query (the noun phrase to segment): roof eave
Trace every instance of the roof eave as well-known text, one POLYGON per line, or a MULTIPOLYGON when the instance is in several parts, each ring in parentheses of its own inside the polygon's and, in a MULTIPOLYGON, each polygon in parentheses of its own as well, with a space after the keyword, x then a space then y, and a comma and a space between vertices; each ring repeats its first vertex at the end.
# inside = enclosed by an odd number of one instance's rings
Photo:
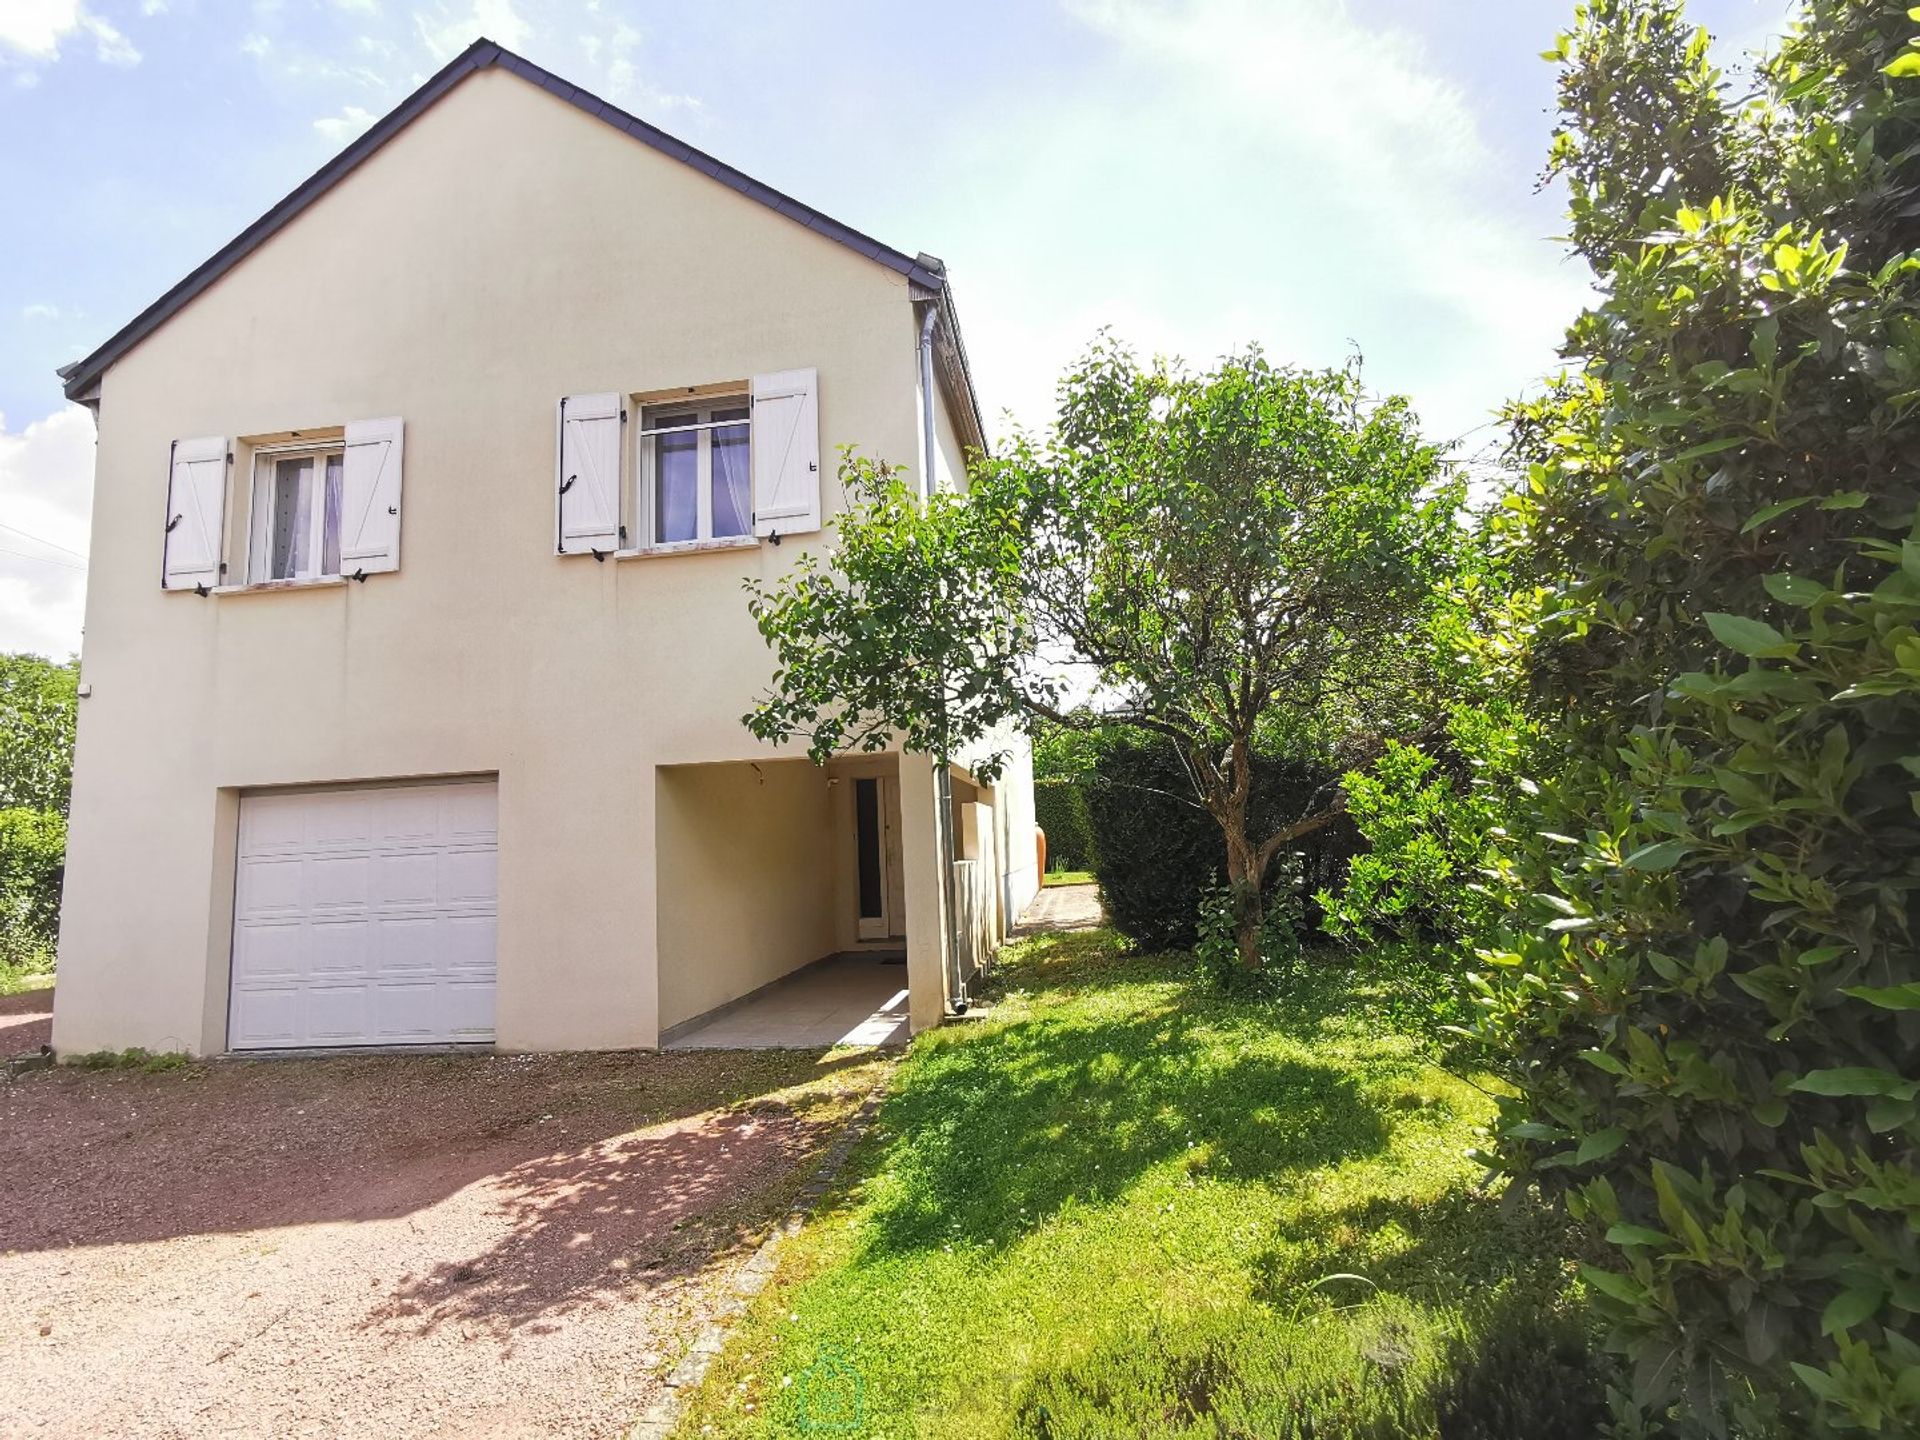
POLYGON ((104 371, 284 227, 454 86, 478 70, 496 65, 750 198, 906 277, 910 282, 943 292, 948 288, 944 275, 727 165, 483 37, 453 59, 295 189, 83 359, 58 370, 67 398, 78 401, 96 393, 104 371))

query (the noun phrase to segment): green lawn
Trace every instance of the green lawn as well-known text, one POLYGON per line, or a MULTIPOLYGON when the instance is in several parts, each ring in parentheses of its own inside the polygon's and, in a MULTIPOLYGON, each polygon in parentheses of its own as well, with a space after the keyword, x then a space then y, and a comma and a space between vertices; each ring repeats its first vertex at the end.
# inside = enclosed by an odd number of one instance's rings
POLYGON ((1047 872, 1043 877, 1043 885, 1050 887, 1054 886, 1088 884, 1095 883, 1095 874, 1087 870, 1059 870, 1047 872))
POLYGON ((1127 959, 1107 932, 1041 936, 1007 952, 990 1016, 921 1036, 902 1065, 877 1128, 854 1154, 847 1189, 786 1247, 777 1279, 743 1318, 683 1419, 684 1435, 1041 1436, 1373 1437, 1591 1435, 1564 1412, 1591 1408, 1594 1391, 1577 1321, 1559 1308, 1569 1281, 1555 1228, 1530 1209, 1505 1219, 1464 1153, 1492 1108, 1484 1091, 1423 1061, 1415 1043, 1361 1014, 1330 979, 1288 1004, 1228 1002, 1201 990, 1176 958, 1127 959))

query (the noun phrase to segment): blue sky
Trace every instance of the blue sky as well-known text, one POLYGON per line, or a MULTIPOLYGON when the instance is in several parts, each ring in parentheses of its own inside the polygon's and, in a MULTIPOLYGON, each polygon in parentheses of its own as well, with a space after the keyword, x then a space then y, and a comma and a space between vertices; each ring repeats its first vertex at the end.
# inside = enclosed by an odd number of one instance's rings
MULTIPOLYGON (((1553 71, 1537 57, 1572 6, 1539 0, 995 0, 917 10, 883 0, 667 3, 601 0, 0 0, 0 441, 0 650, 78 648, 92 454, 91 420, 62 401, 53 368, 87 353, 481 33, 881 240, 947 260, 989 415, 1044 423, 1056 373, 1102 324, 1142 347, 1202 361, 1253 339, 1284 360, 1333 364, 1358 347, 1375 389, 1408 392, 1433 435, 1484 445, 1492 411, 1550 368, 1560 331, 1584 299, 1586 276, 1557 245, 1561 198, 1535 189, 1551 123, 1553 71)), ((1732 57, 1783 28, 1789 0, 1697 0, 1691 8, 1732 57)))

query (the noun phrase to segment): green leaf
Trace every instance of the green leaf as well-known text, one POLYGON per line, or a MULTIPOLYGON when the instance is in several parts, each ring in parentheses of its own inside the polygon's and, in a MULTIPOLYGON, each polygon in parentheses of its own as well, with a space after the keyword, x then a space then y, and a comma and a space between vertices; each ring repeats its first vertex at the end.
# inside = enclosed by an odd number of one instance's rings
POLYGON ((1907 983, 1888 987, 1870 987, 1864 986, 1844 987, 1842 993, 1884 1009, 1895 1010, 1920 1010, 1920 983, 1907 983))
POLYGON ((1821 1318, 1822 1335, 1830 1336, 1864 1322, 1876 1312, 1885 1298, 1885 1291, 1877 1286, 1851 1288, 1843 1291, 1824 1307, 1821 1318))
POLYGON ((1789 1362, 1795 1375, 1822 1401, 1837 1400, 1839 1393, 1839 1387, 1833 1378, 1826 1372, 1815 1367, 1798 1362, 1789 1362))
POLYGON ((1920 52, 1908 50, 1883 67, 1883 73, 1895 78, 1904 78, 1920 76, 1920 52))
POLYGON ((1811 501, 1814 497, 1802 496, 1771 504, 1761 509, 1746 521, 1741 530, 1742 534, 1749 533, 1779 516, 1811 501))
POLYGON ((1671 1237, 1663 1232, 1645 1227, 1623 1223, 1614 1225, 1607 1230, 1605 1237, 1608 1242, 1618 1245, 1634 1245, 1664 1247, 1672 1244, 1671 1237))
POLYGON ((1834 1097, 1878 1096, 1891 1093, 1905 1084, 1900 1077, 1884 1070, 1867 1067, 1838 1067, 1812 1071, 1793 1082, 1789 1088, 1794 1091, 1834 1097))
POLYGON ((1628 869, 1651 872, 1668 870, 1694 848, 1690 842, 1682 840, 1665 840, 1642 846, 1624 859, 1623 866, 1628 869))
POLYGON ((1813 604, 1829 593, 1827 587, 1810 579, 1783 574, 1770 574, 1762 579, 1769 596, 1782 603, 1804 608, 1813 604))
POLYGON ((1870 497, 1864 491, 1847 491, 1836 493, 1821 500, 1818 508, 1827 511, 1862 508, 1870 497))
POLYGON ((1681 452, 1674 457, 1674 462, 1678 463, 1726 451, 1749 443, 1751 436, 1733 436, 1718 439, 1693 446, 1681 452))
POLYGON ((1579 1267, 1582 1279, 1592 1288, 1621 1302, 1636 1305, 1644 1299, 1644 1292, 1641 1286, 1627 1276, 1583 1264, 1579 1267))
POLYGON ((1619 1149, 1627 1139, 1627 1133, 1623 1128, 1613 1127, 1590 1134, 1583 1139, 1576 1153, 1576 1163, 1585 1164, 1607 1157, 1619 1149))
POLYGON ((1750 657, 1775 656, 1797 650, 1797 643, 1790 641, 1773 627, 1760 620, 1713 611, 1705 617, 1712 633, 1722 644, 1739 653, 1750 657))

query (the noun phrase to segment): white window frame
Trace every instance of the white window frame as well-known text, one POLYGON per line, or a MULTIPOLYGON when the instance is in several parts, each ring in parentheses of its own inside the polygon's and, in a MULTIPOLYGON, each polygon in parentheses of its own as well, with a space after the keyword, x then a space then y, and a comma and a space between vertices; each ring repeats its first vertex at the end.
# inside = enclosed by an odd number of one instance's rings
POLYGON ((249 585, 274 585, 339 578, 341 571, 322 569, 325 552, 325 501, 326 461, 336 456, 345 470, 345 438, 321 441, 295 441, 253 446, 250 457, 253 471, 249 513, 249 540, 245 571, 249 585), (312 461, 309 531, 307 549, 310 567, 291 576, 273 576, 267 573, 271 562, 276 467, 280 461, 302 458, 312 461))
POLYGON ((753 528, 752 409, 749 391, 722 395, 704 395, 689 401, 659 401, 635 407, 642 422, 635 430, 634 443, 636 448, 633 529, 629 532, 641 536, 641 549, 650 551, 757 544, 753 528), (690 539, 667 541, 658 538, 658 477, 655 438, 663 433, 696 433, 696 535, 690 539), (713 477, 711 431, 730 426, 743 426, 747 434, 747 511, 744 530, 735 535, 713 535, 712 494, 713 477), (742 411, 738 419, 714 420, 715 411, 742 411), (674 423, 659 424, 663 418, 674 423))

